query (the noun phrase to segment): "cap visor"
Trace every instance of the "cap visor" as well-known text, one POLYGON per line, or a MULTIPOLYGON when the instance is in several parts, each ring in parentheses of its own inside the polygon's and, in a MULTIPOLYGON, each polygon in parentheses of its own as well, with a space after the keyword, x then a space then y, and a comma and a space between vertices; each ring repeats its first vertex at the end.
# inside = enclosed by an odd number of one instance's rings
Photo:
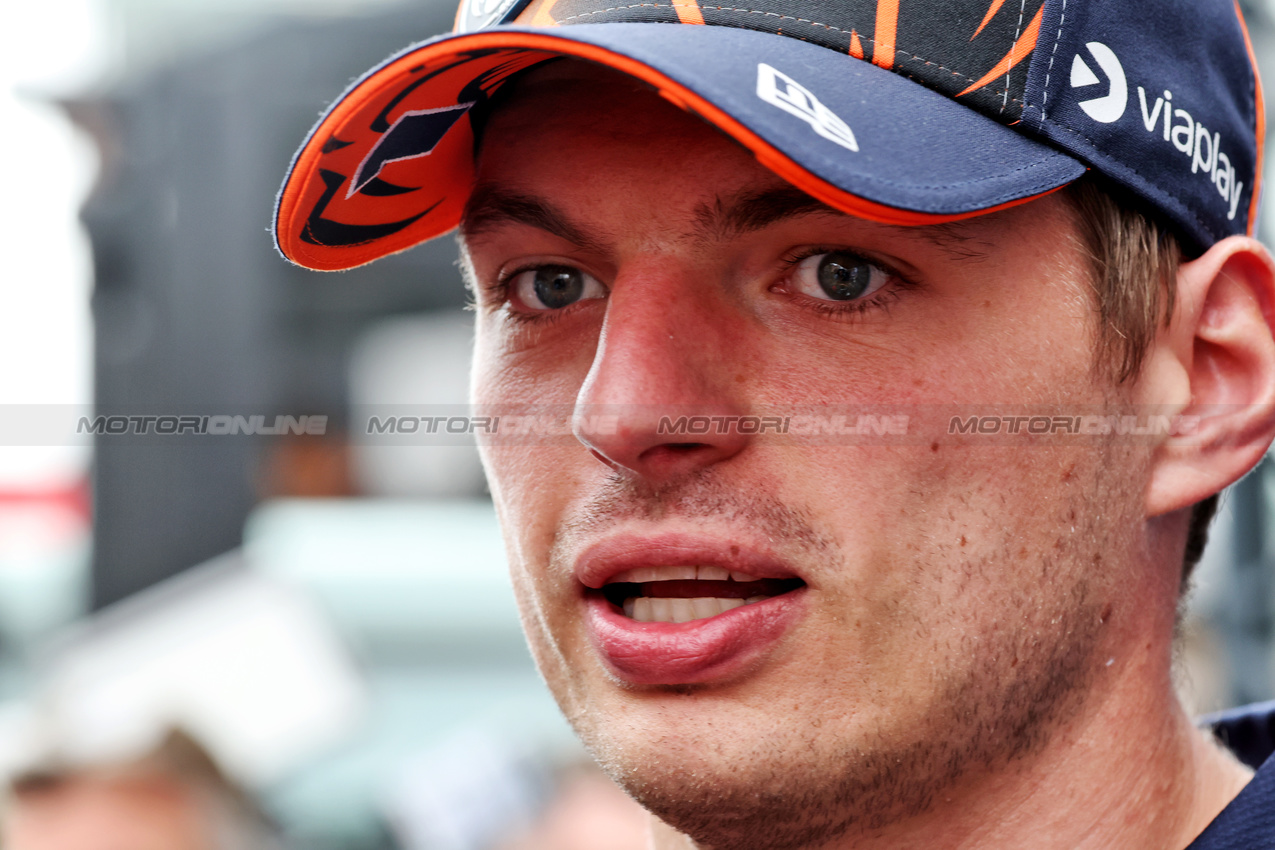
POLYGON ((474 141, 470 112, 514 73, 555 56, 573 56, 608 66, 654 85, 666 98, 699 115, 752 151, 761 163, 803 191, 843 212, 888 224, 938 224, 1022 203, 1071 182, 1086 171, 1080 162, 892 72, 814 44, 772 34, 726 27, 640 23, 612 23, 540 29, 505 27, 435 39, 404 51, 366 74, 336 102, 314 128, 293 161, 276 207, 275 236, 280 252, 297 264, 319 270, 350 269, 449 231, 457 225, 472 184, 474 141))

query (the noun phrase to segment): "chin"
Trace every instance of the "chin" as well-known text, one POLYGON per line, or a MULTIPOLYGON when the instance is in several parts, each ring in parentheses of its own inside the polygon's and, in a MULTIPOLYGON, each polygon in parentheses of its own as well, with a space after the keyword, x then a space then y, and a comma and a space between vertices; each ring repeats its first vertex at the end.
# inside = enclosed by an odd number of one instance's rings
POLYGON ((1020 659, 1009 670, 993 664, 957 672, 957 664, 927 694, 893 694, 891 704, 861 704, 820 716, 819 702, 784 706, 773 696, 756 695, 745 709, 735 688, 720 694, 701 687, 671 686, 635 691, 613 683, 591 682, 593 699, 574 704, 568 694, 554 690, 577 733, 606 773, 640 804, 669 826, 714 850, 782 850, 819 847, 860 836, 886 834, 928 813, 935 801, 956 796, 978 776, 1036 756, 1083 706, 1083 696, 1097 666, 1095 655, 1098 615, 1090 603, 1055 621, 1059 640, 1041 644, 1057 651, 1032 653, 1026 646, 983 646, 988 656, 1020 659))

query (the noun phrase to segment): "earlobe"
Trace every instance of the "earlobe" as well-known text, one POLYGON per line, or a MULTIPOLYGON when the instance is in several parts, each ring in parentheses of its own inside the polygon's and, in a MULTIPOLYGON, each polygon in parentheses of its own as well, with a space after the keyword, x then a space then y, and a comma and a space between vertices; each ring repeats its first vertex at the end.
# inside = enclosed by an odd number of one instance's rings
MULTIPOLYGON (((1275 436, 1275 265, 1265 247, 1249 237, 1232 237, 1215 244, 1206 254, 1181 266, 1177 278, 1178 292, 1173 320, 1157 341, 1150 371, 1179 377, 1189 385, 1188 399, 1178 412, 1184 426, 1158 448, 1147 493, 1147 516, 1157 516, 1190 506, 1232 484, 1259 462, 1275 436)), ((1152 386, 1149 401, 1160 404, 1182 403, 1180 387, 1158 395, 1152 386)), ((1154 384, 1157 376, 1144 374, 1154 384)))

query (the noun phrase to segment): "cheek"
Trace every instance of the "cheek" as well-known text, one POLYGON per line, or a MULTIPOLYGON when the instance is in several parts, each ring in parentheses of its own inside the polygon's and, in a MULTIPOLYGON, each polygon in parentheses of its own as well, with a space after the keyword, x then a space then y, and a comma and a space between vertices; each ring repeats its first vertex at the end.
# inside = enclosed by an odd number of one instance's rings
MULTIPOLYGON (((569 495, 588 486, 576 479, 582 448, 557 446, 484 447, 483 455, 504 537, 511 582, 528 647, 540 673, 568 717, 574 716, 582 704, 581 685, 595 666, 579 624, 577 586, 568 566, 553 560, 554 546, 563 516, 569 511, 569 495)), ((586 460, 602 471, 602 466, 586 456, 586 460)))
POLYGON ((1136 459, 1091 446, 921 446, 812 447, 785 453, 781 463, 789 471, 785 503, 806 505, 835 540, 842 563, 823 573, 818 590, 839 597, 832 607, 845 613, 862 643, 855 652, 870 664, 911 655, 917 670, 928 670, 935 643, 955 645, 986 628, 989 614, 1005 628, 1031 620, 1034 603, 1083 580, 1106 596, 1111 576, 1091 573, 1095 557, 1109 563, 1123 548, 1137 545, 1137 522, 1140 497, 1136 459), (1095 502, 1106 506, 1100 513, 1091 508, 1095 502))
POLYGON ((498 434, 480 446, 480 455, 507 539, 518 542, 520 549, 531 553, 529 535, 543 545, 544 524, 560 511, 567 488, 567 474, 584 450, 569 431, 578 385, 565 375, 532 373, 501 353, 480 322, 472 371, 471 399, 482 415, 498 417, 498 434))
MULTIPOLYGON (((499 433, 479 450, 510 550, 511 563, 541 570, 553 543, 555 530, 571 494, 579 491, 585 474, 605 470, 571 433, 576 397, 588 365, 577 351, 565 353, 558 368, 545 368, 530 356, 507 353, 497 317, 480 317, 472 374, 471 397, 484 415, 499 416, 499 433)), ((544 360, 546 354, 535 354, 536 360, 544 360)))
POLYGON ((502 310, 484 312, 477 319, 472 370, 471 393, 476 403, 496 405, 572 406, 592 365, 597 347, 601 309, 581 309, 555 320, 521 321, 512 318, 502 310))
POLYGON ((563 565, 553 562, 552 554, 562 518, 568 508, 569 494, 580 488, 572 469, 583 449, 558 445, 512 445, 508 446, 486 446, 481 449, 504 539, 510 575, 524 628, 534 656, 544 671, 560 653, 554 646, 564 608, 575 601, 574 578, 563 565))
POLYGON ((511 563, 543 569, 552 545, 557 525, 567 505, 569 494, 578 489, 575 469, 580 465, 580 455, 586 453, 579 445, 561 445, 564 440, 575 440, 570 437, 543 437, 527 436, 525 440, 530 444, 519 444, 525 438, 511 438, 512 445, 486 445, 480 450, 505 537, 511 547, 511 563), (543 444, 550 440, 559 444, 543 444))

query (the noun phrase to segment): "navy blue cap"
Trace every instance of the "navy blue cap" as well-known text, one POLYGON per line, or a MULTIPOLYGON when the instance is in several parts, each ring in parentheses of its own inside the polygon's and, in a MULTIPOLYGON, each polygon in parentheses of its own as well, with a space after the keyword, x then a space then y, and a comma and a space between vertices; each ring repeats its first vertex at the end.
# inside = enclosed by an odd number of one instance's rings
POLYGON ((457 14, 457 32, 410 47, 365 74, 327 111, 295 157, 276 206, 275 241, 288 260, 319 270, 351 268, 449 231, 457 225, 473 180, 474 116, 518 72, 563 55, 592 61, 642 79, 752 150, 762 164, 816 198, 847 213, 892 224, 938 224, 1026 202, 1072 182, 1090 169, 1133 195, 1170 226, 1190 253, 1255 228, 1264 126, 1260 87, 1240 12, 1229 0, 1018 0, 760 0, 727 7, 694 0, 654 0, 626 5, 602 0, 465 0, 457 14))

